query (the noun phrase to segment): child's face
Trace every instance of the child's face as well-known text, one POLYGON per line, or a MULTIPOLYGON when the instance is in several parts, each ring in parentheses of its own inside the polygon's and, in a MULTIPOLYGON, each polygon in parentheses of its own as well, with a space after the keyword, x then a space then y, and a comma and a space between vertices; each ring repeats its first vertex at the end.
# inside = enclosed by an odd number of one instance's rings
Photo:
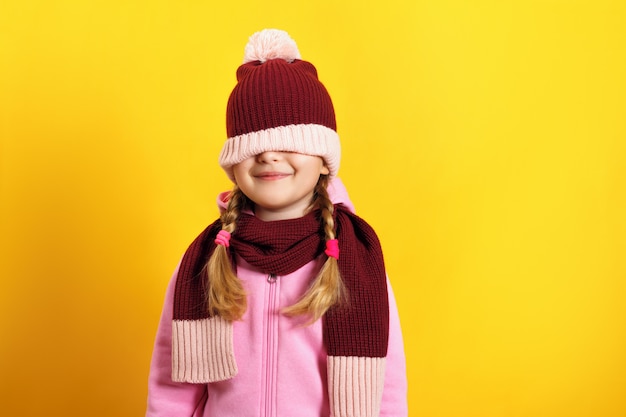
POLYGON ((233 170, 236 184, 247 197, 255 203, 255 215, 262 220, 266 221, 279 220, 302 217, 310 205, 315 187, 321 174, 328 175, 329 171, 321 157, 288 152, 268 151, 247 159, 234 166, 233 170))

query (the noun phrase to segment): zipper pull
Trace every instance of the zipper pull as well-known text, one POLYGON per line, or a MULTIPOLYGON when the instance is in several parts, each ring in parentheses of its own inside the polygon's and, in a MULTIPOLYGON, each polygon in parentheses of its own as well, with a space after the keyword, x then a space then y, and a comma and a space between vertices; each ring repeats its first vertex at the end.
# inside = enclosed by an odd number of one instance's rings
POLYGON ((274 274, 269 274, 267 278, 267 282, 271 284, 275 283, 277 279, 277 276, 274 274))

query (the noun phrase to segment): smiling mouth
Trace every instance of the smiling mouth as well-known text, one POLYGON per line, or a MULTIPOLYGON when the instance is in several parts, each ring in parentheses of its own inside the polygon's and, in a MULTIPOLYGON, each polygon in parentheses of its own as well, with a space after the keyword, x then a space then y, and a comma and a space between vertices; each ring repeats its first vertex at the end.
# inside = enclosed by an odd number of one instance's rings
POLYGON ((271 181, 275 180, 279 180, 290 176, 291 174, 287 173, 277 172, 264 172, 259 174, 255 175, 256 178, 263 180, 271 181))

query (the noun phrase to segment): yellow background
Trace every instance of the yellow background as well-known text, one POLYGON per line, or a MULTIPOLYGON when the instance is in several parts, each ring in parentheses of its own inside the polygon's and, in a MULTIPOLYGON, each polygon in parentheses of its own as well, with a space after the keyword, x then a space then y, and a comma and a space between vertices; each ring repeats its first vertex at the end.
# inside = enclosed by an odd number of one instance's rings
POLYGON ((249 34, 273 26, 287 30, 298 43, 302 56, 315 64, 335 103, 344 155, 340 172, 361 215, 370 221, 380 234, 402 319, 408 363, 410 416, 436 417, 622 417, 626 415, 626 197, 626 6, 622 0, 462 0, 233 2, 142 0, 5 0, 0 3, 0 276, 0 414, 7 416, 140 416, 144 413, 148 367, 164 289, 181 254, 198 232, 216 216, 215 195, 231 186, 215 161, 225 136, 224 109, 249 34))

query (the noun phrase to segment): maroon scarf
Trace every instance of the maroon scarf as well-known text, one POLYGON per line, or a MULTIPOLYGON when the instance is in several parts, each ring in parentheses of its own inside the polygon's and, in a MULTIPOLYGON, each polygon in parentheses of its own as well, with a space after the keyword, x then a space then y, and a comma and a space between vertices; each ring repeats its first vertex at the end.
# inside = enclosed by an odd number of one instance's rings
MULTIPOLYGON (((338 263, 341 275, 347 290, 349 302, 347 306, 333 307, 324 315, 323 336, 329 356, 346 356, 384 358, 387 354, 389 311, 385 268, 380 243, 373 229, 363 220, 340 205, 336 205, 334 215, 340 252, 338 263)), ((231 258, 236 254, 265 274, 288 275, 323 254, 325 243, 318 212, 313 212, 301 218, 266 222, 246 213, 240 216, 230 242, 231 258)), ((221 228, 222 223, 218 220, 205 229, 194 241, 185 253, 179 271, 175 290, 173 320, 200 320, 210 317, 205 299, 205 277, 203 269, 215 247, 214 239, 221 228)))

